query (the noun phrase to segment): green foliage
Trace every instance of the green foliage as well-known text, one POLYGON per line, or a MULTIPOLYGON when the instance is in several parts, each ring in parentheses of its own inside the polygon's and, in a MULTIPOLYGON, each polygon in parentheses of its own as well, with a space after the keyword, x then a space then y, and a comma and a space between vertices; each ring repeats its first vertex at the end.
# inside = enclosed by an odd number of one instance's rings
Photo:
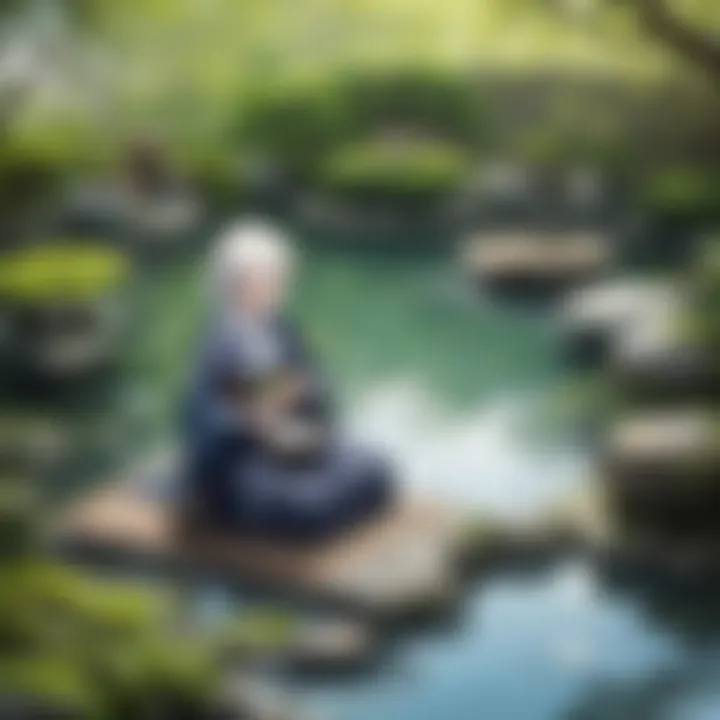
POLYGON ((348 144, 391 132, 400 132, 441 139, 468 147, 475 146, 480 140, 484 126, 483 107, 478 98, 477 89, 462 75, 447 73, 408 70, 401 72, 355 74, 312 84, 283 86, 268 94, 258 96, 242 107, 238 130, 242 140, 260 148, 292 171, 302 176, 314 177, 334 154, 348 144))
POLYGON ((298 623, 295 616, 287 612, 269 610, 248 611, 238 620, 234 620, 231 624, 221 627, 218 636, 218 645, 228 654, 234 656, 255 656, 285 648, 295 638, 298 628, 298 623))
POLYGON ((102 712, 102 705, 92 682, 82 668, 62 655, 48 656, 27 655, 10 659, 0 658, 0 691, 4 696, 27 701, 29 707, 43 709, 47 717, 62 716, 92 720, 105 716, 102 712))
POLYGON ((57 300, 92 300, 116 289, 129 276, 129 259, 120 252, 108 247, 83 243, 76 243, 71 239, 60 239, 53 243, 12 252, 0 257, 0 297, 15 302, 31 304, 53 302, 57 300))
POLYGON ((346 109, 338 101, 331 87, 322 86, 317 88, 295 87, 284 87, 263 97, 259 97, 249 105, 242 108, 239 124, 239 139, 257 148, 296 173, 306 175, 312 172, 319 156, 324 155, 342 136, 344 127, 347 123, 344 114, 346 109))
POLYGON ((117 581, 96 581, 76 572, 32 557, 19 564, 3 566, 0 575, 0 637, 2 644, 0 662, 5 670, 1 690, 5 693, 21 695, 28 693, 36 698, 81 711, 80 717, 124 718, 140 716, 149 709, 163 707, 199 712, 211 697, 219 674, 216 652, 210 644, 191 634, 186 637, 177 634, 172 625, 177 616, 170 597, 154 591, 129 586, 117 581))
POLYGON ((7 562, 25 554, 34 547, 35 535, 35 523, 38 510, 38 503, 36 494, 27 482, 20 478, 4 478, 0 483, 0 562, 7 562))
POLYGON ((362 137, 383 128, 415 128, 419 133, 473 145, 481 139, 484 117, 484 108, 475 84, 461 74, 416 70, 410 70, 358 75, 347 79, 340 91, 341 102, 348 108, 354 137, 362 137))
POLYGON ((648 180, 644 189, 644 204, 649 211, 662 218, 683 221, 698 221, 717 219, 720 215, 720 174, 715 168, 701 168, 685 167, 683 168, 673 168, 661 171, 648 180))
POLYGON ((691 319, 692 331, 698 341, 711 352, 716 361, 720 363, 720 239, 711 238, 703 246, 694 265, 690 279, 690 289, 693 301, 693 310, 691 319))
POLYGON ((331 156, 321 170, 321 183, 325 188, 342 195, 363 199, 383 199, 421 201, 434 199, 442 196, 457 187, 469 168, 465 157, 460 149, 442 143, 400 138, 387 138, 345 146, 331 156))
POLYGON ((30 483, 6 480, 0 488, 0 544, 4 553, 0 567, 0 697, 27 701, 50 712, 62 711, 82 720, 121 720, 132 717, 169 716, 202 717, 213 696, 219 676, 220 656, 215 646, 180 625, 179 608, 172 595, 114 580, 94 580, 78 571, 46 560, 37 549, 37 510, 27 498, 32 496, 30 483), (17 546, 18 551, 10 554, 7 548, 17 546))

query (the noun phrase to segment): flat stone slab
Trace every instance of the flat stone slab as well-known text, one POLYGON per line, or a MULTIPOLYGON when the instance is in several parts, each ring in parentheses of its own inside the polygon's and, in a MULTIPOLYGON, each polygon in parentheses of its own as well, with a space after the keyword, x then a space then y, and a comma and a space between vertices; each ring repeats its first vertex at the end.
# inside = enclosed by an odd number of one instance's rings
POLYGON ((584 280, 597 274, 607 266, 611 259, 611 248, 605 237, 591 233, 565 234, 558 236, 535 233, 507 233, 485 234, 472 238, 467 242, 462 255, 462 264, 469 273, 480 279, 553 282, 560 282, 584 280))
POLYGON ((61 546, 76 550, 110 554, 120 559, 143 559, 155 563, 214 573, 230 581, 255 583, 276 591, 349 606, 372 613, 391 616, 433 609, 451 599, 455 588, 455 563, 460 525, 457 514, 428 500, 409 498, 401 499, 395 508, 373 521, 351 529, 337 537, 319 544, 303 545, 204 529, 185 532, 180 531, 179 507, 160 490, 163 483, 168 484, 167 473, 157 473, 147 468, 80 498, 63 513, 57 526, 56 537, 61 546))
POLYGON ((589 332, 611 333, 664 312, 667 307, 674 309, 679 303, 678 293, 670 284, 652 279, 633 279, 629 278, 597 283, 575 290, 564 301, 558 315, 557 323, 561 332, 569 334, 589 332))
POLYGON ((629 417, 618 422, 609 434, 606 450, 607 463, 611 474, 620 476, 645 475, 664 477, 672 475, 689 480, 688 476, 698 472, 716 474, 720 469, 720 446, 717 420, 711 413, 687 410, 671 410, 629 417))

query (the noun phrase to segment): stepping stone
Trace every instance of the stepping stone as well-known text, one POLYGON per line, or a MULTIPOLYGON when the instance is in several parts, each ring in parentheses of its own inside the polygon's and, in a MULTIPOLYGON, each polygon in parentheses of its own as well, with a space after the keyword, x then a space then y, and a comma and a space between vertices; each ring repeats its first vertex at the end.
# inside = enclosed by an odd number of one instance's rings
POLYGON ((606 447, 606 463, 611 474, 620 477, 644 476, 651 477, 673 478, 689 483, 693 474, 716 475, 720 468, 720 448, 717 419, 708 412, 687 410, 672 410, 633 417, 622 420, 611 430, 606 447))
POLYGON ((539 233, 506 233, 484 234, 471 239, 465 246, 461 259, 463 267, 475 279, 497 289, 531 287, 551 289, 569 287, 588 280, 606 268, 611 259, 610 246, 605 237, 594 234, 569 234, 556 236, 539 233))
POLYGON ((565 299, 558 313, 556 321, 557 330, 571 357, 583 364, 598 364, 606 360, 619 341, 633 337, 633 333, 651 318, 667 314, 667 308, 675 309, 678 304, 678 292, 666 283, 644 279, 622 279, 598 283, 575 290, 565 299))
POLYGON ((406 498, 383 516, 321 543, 304 545, 199 528, 191 532, 180 531, 180 507, 171 498, 172 470, 157 460, 149 466, 79 499, 60 516, 55 535, 61 546, 123 560, 145 560, 157 566, 179 566, 194 571, 216 574, 228 580, 258 584, 277 592, 308 597, 319 602, 338 604, 385 617, 404 616, 439 609, 453 599, 456 588, 455 555, 458 544, 458 514, 429 500, 406 498))

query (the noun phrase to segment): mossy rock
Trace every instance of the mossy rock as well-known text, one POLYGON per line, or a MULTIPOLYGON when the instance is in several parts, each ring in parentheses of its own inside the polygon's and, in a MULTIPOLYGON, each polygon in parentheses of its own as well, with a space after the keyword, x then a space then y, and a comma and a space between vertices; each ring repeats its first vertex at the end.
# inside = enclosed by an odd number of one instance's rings
POLYGON ((8 253, 0 257, 0 297, 12 303, 33 305, 57 302, 82 302, 91 301, 114 291, 128 278, 130 268, 129 259, 121 252, 106 246, 76 243, 71 240, 62 240, 55 244, 33 247, 8 253))

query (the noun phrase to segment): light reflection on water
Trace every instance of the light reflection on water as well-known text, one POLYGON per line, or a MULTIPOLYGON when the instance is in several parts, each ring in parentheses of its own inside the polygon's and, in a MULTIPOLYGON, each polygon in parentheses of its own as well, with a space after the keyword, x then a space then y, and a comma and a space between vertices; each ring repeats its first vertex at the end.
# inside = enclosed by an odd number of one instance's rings
POLYGON ((415 490, 447 502, 456 502, 517 520, 535 514, 587 477, 585 452, 569 443, 548 444, 533 437, 532 421, 544 399, 515 394, 480 403, 476 408, 450 412, 417 378, 379 384, 356 401, 349 419, 352 434, 385 451, 395 464, 399 480, 415 490))

